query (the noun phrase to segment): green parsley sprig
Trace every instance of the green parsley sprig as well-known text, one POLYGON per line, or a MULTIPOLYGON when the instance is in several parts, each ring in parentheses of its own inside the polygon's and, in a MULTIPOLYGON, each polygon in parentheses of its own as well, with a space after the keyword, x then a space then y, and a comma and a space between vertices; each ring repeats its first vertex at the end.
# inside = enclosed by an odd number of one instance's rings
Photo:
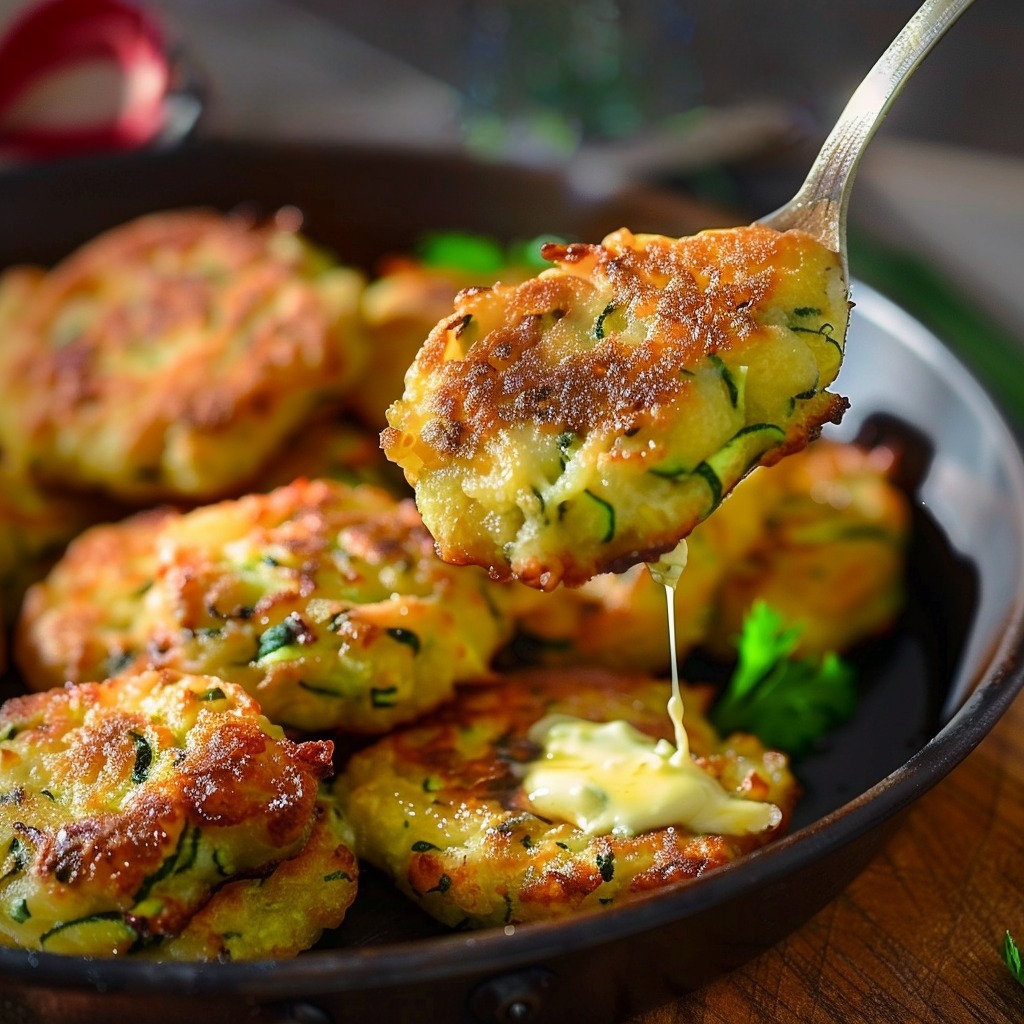
POLYGON ((1006 930, 1004 938, 1003 953, 1004 960, 1011 974, 1020 985, 1024 986, 1024 966, 1020 952, 1010 932, 1006 930))
POLYGON ((738 663, 725 689, 711 712, 712 722, 723 735, 738 731, 754 733, 765 744, 797 757, 807 752, 822 735, 853 715, 859 700, 853 668, 832 651, 821 657, 793 658, 800 634, 799 627, 787 627, 779 613, 760 599, 754 603, 747 615, 737 644, 738 663))

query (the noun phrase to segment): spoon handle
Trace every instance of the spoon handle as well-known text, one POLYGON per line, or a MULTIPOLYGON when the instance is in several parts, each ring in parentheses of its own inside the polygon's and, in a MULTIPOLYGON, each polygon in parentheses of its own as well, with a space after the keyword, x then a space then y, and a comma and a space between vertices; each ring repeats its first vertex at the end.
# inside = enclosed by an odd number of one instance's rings
POLYGON ((857 166, 864 151, 902 87, 921 62, 973 0, 926 0, 880 57, 853 94, 823 145, 800 189, 786 205, 761 219, 760 223, 781 230, 799 228, 813 235, 826 246, 842 254, 845 268, 846 252, 845 240, 847 209, 857 166))

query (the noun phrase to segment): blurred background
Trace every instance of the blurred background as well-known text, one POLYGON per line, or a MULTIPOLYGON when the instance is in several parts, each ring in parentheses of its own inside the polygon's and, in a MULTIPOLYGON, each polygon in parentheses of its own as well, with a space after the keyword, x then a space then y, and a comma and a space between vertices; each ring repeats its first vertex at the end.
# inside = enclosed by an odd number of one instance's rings
MULTIPOLYGON (((335 140, 464 149, 486 158, 562 166, 581 188, 606 191, 637 180, 692 193, 743 221, 770 211, 793 194, 826 132, 861 77, 918 6, 917 0, 436 0, 373 0, 151 0, 138 4, 158 25, 170 65, 166 118, 152 144, 176 144, 184 135, 335 140)), ((1024 5, 1018 0, 978 0, 930 56, 898 101, 863 162, 851 210, 853 273, 878 285, 960 347, 1016 415, 1024 414, 1024 376, 1018 367, 1024 339, 1024 131, 1019 110, 1024 90, 1024 5)), ((29 117, 68 118, 102 92, 116 105, 117 82, 96 77, 45 83, 13 104, 0 59, 0 131, 29 117)), ((8 27, 31 6, 19 0, 0 0, 0 23, 8 27)))

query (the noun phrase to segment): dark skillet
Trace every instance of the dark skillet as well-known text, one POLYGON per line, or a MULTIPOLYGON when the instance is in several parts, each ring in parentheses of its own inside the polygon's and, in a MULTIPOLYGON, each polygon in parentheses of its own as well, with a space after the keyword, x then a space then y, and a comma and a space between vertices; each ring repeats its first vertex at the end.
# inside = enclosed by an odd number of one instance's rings
MULTIPOLYGON (((910 484, 920 497, 908 611, 893 636, 858 653, 865 690, 859 714, 798 766, 807 791, 793 835, 695 883, 593 916, 506 931, 445 934, 370 875, 350 919, 314 951, 283 963, 197 965, 87 960, 0 949, 0 1021, 105 1022, 128 1019, 153 1024, 227 1020, 319 1022, 614 1021, 627 1018, 736 966, 794 929, 840 892, 879 849, 913 801, 944 777, 984 737, 1024 684, 1024 467, 1015 442, 986 396, 934 337, 871 290, 858 286, 848 357, 837 386, 853 403, 840 436, 885 435, 907 447, 910 484)), ((307 233, 346 260, 371 268, 382 254, 409 249, 426 230, 468 229, 520 240, 544 233, 591 241, 620 226, 680 235, 711 225, 716 216, 680 197, 640 191, 603 198, 578 194, 558 175, 424 151, 231 143, 192 143, 176 152, 48 166, 0 175, 0 264, 54 261, 101 230, 145 212, 187 205, 249 206, 266 213, 288 203, 303 209, 307 233)))

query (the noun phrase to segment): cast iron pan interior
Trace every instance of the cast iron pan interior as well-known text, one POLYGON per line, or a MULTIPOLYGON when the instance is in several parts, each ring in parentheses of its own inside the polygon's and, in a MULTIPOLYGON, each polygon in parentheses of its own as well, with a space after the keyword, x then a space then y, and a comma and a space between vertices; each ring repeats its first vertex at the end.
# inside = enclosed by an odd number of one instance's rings
MULTIPOLYGON (((858 651, 865 688, 859 714, 798 766, 806 791, 791 837, 697 882, 596 916, 511 930, 459 935, 442 931, 369 872, 349 919, 316 950, 285 963, 204 965, 92 961, 0 949, 0 1020, 107 1021, 138 1015, 148 1023, 232 1017, 258 1021, 618 1021, 732 968, 786 934, 835 896, 867 862, 898 822, 900 812, 958 763, 988 731, 1024 682, 1019 662, 1024 628, 1020 598, 1024 536, 1024 473, 1017 448, 986 397, 932 337, 878 296, 864 290, 861 341, 855 328, 838 388, 855 403, 842 434, 896 438, 908 448, 909 486, 923 488, 929 512, 918 510, 911 564, 911 604, 894 636, 858 651), (943 482, 947 441, 933 421, 936 392, 949 393, 967 449, 953 455, 981 479, 1002 554, 993 559, 982 537, 950 536, 950 526, 978 492, 953 493, 943 482), (910 378, 927 378, 923 393, 902 385, 898 407, 884 389, 875 397, 880 358, 894 372, 893 357, 910 378)), ((470 161, 462 156, 424 151, 195 141, 175 152, 44 166, 0 176, 0 266, 23 262, 51 263, 103 229, 145 212, 199 204, 269 213, 285 204, 301 208, 307 233, 346 261, 372 268, 383 254, 410 249, 426 230, 466 229, 521 240, 543 234, 591 241, 620 226, 680 235, 728 221, 684 197, 638 191, 610 197, 579 196, 555 173, 470 161)))

